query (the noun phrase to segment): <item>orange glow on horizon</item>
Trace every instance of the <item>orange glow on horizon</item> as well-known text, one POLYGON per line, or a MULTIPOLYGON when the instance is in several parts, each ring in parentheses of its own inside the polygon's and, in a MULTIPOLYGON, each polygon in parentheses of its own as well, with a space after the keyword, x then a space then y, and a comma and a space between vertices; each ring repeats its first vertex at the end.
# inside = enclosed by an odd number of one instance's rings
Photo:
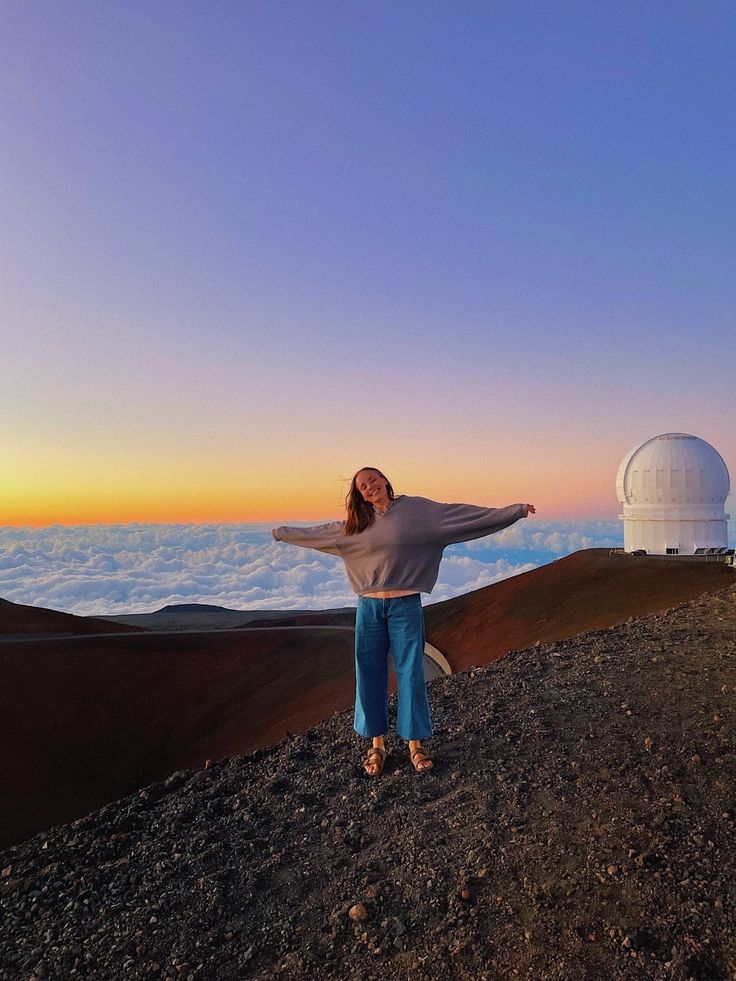
MULTIPOLYGON (((121 460, 99 455, 74 460, 57 451, 9 461, 0 508, 0 525, 29 526, 148 523, 260 523, 317 522, 342 518, 349 481, 340 460, 247 461, 217 457, 202 459, 188 453, 174 460, 159 459, 149 452, 144 458, 121 460)), ((376 462, 390 478, 396 492, 498 508, 522 500, 536 505, 538 521, 614 518, 620 513, 614 490, 615 475, 608 461, 584 461, 576 471, 550 453, 546 458, 539 452, 505 464, 500 453, 469 461, 447 455, 429 463, 425 454, 411 459, 395 450, 376 462)))
MULTIPOLYGON (((194 496, 186 498, 170 496, 162 498, 141 495, 137 498, 118 501, 106 499, 24 500, 5 500, 0 523, 6 526, 43 527, 58 525, 122 524, 137 523, 177 524, 240 523, 277 523, 339 520, 345 515, 342 501, 318 496, 310 497, 291 494, 257 500, 243 495, 222 497, 216 500, 194 496)), ((563 500, 557 495, 531 495, 538 512, 530 521, 615 519, 620 511, 616 502, 583 498, 563 500)), ((503 506, 514 501, 507 499, 484 500, 479 494, 447 495, 426 492, 423 496, 429 496, 439 500, 463 500, 483 506, 503 506)))

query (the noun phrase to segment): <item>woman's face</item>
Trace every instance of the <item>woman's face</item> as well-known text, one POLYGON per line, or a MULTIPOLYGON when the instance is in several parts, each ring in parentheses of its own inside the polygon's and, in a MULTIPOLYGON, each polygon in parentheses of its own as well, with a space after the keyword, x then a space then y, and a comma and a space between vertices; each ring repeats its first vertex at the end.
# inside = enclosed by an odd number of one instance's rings
POLYGON ((357 489, 365 501, 381 506, 389 500, 387 489, 388 480, 375 470, 367 469, 359 472, 356 476, 355 480, 357 489))

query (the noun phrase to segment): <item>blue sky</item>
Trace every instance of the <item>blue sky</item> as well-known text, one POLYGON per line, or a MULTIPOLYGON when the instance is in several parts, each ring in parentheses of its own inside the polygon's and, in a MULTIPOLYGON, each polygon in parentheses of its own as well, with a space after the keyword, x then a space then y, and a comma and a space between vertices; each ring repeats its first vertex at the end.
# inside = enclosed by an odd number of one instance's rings
POLYGON ((551 519, 616 517, 614 479, 619 462, 632 447, 661 432, 690 432, 713 443, 734 473, 736 446, 731 408, 735 346, 736 167, 736 9, 731 3, 637 2, 352 3, 34 2, 7 0, 0 43, 1 262, 0 320, 7 328, 0 395, 0 446, 5 454, 4 524, 297 520, 324 516, 338 480, 371 460, 410 493, 496 506, 526 498, 551 519))
MULTIPOLYGON (((623 325, 620 339, 634 339, 644 327, 687 333, 682 304, 700 319, 706 304, 716 335, 732 322, 732 296, 723 294, 735 226, 724 204, 734 195, 734 7, 728 4, 523 2, 483 4, 224 3, 10 4, 6 6, 5 120, 19 189, 48 237, 66 236, 65 274, 77 278, 85 261, 90 303, 126 286, 125 303, 144 302, 168 283, 182 288, 181 312, 223 290, 220 304, 239 312, 241 302, 270 306, 274 290, 288 291, 300 311, 309 297, 323 312, 367 304, 389 335, 404 304, 414 314, 408 337, 422 331, 422 317, 459 317, 483 332, 490 295, 498 318, 511 328, 542 324, 569 350, 569 330, 581 306, 598 315, 590 327, 623 325)), ((342 326, 292 339, 299 354, 342 337, 342 326)), ((500 349, 505 355, 519 347, 508 338, 500 349)))

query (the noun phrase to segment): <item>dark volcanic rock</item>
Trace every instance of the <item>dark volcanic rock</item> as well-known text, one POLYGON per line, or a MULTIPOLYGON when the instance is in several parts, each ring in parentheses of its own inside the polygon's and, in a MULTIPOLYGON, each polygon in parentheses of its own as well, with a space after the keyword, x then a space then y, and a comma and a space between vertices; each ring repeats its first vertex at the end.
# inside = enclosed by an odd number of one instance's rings
POLYGON ((71 824, 53 829, 2 853, 0 978, 341 979, 399 978, 730 979, 736 974, 735 730, 736 646, 736 590, 733 586, 674 609, 565 641, 513 652, 501 661, 432 684, 435 770, 417 775, 394 738, 382 778, 370 780, 358 766, 365 743, 353 735, 349 713, 267 750, 178 774, 71 824))

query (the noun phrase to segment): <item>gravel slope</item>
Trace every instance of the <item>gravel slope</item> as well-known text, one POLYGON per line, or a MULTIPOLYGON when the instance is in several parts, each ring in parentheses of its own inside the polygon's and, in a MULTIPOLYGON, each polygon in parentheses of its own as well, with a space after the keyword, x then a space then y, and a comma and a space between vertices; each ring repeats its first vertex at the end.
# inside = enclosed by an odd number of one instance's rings
POLYGON ((337 979, 404 978, 699 979, 736 977, 735 727, 736 651, 736 586, 672 609, 562 642, 511 653, 502 660, 432 684, 435 771, 415 775, 395 739, 383 776, 370 781, 357 765, 363 745, 351 732, 349 713, 267 750, 182 772, 69 825, 56 828, 0 853, 2 919, 0 978, 28 978, 337 979))

